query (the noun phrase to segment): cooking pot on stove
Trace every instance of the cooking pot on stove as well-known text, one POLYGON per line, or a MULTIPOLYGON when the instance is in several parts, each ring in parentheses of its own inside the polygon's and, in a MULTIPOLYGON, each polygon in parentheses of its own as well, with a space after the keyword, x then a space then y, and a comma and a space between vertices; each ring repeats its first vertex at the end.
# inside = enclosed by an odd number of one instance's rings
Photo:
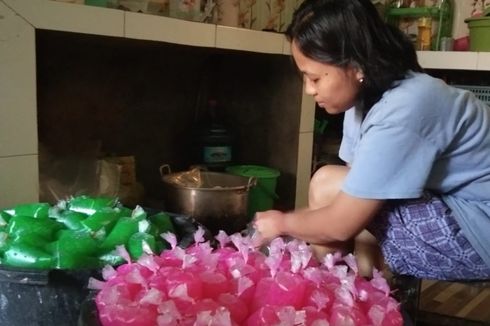
POLYGON ((256 179, 252 177, 246 177, 219 172, 212 172, 196 168, 180 172, 172 173, 169 164, 160 165, 160 172, 164 187, 164 202, 166 210, 174 213, 188 215, 209 229, 213 234, 217 234, 220 229, 230 234, 244 230, 249 221, 247 210, 248 206, 249 190, 256 185, 256 179))

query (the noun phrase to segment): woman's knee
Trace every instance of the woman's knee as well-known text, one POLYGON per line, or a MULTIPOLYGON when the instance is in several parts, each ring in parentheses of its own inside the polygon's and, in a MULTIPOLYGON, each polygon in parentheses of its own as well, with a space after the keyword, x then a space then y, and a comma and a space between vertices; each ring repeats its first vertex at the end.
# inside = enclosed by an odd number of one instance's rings
POLYGON ((344 179, 348 171, 348 167, 339 165, 326 165, 317 170, 314 174, 310 182, 309 191, 309 207, 313 209, 325 206, 331 203, 333 199, 337 194, 339 192, 344 179))

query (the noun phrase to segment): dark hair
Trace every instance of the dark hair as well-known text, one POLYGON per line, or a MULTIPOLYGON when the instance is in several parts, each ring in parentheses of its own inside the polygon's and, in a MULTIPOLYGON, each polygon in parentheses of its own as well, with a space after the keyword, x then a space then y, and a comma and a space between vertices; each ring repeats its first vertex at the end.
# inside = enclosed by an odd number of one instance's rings
POLYGON ((396 82, 405 78, 408 71, 422 71, 413 45, 406 35, 396 27, 386 24, 370 0, 305 0, 295 12, 291 24, 287 27, 286 36, 290 42, 294 42, 303 55, 313 60, 345 68, 350 65, 360 68, 365 76, 358 100, 364 111, 369 110, 381 97, 385 91, 396 86, 396 82))

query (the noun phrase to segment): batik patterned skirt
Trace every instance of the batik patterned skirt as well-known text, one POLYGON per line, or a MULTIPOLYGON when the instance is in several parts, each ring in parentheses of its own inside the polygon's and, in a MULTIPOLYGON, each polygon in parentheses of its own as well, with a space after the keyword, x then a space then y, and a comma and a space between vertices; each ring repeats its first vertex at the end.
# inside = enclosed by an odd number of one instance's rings
POLYGON ((446 280, 483 280, 490 279, 490 269, 469 243, 455 219, 451 210, 438 196, 427 193, 421 198, 409 200, 394 200, 388 201, 385 207, 367 228, 375 236, 379 243, 385 260, 393 273, 410 275, 420 278, 446 280))

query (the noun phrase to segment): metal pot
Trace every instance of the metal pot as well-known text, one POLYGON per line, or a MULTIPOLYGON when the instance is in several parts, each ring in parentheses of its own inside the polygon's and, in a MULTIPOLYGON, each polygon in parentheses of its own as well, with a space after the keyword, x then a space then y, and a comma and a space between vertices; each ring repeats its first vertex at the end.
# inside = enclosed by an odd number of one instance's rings
POLYGON ((223 230, 229 234, 245 229, 249 219, 247 214, 249 191, 256 183, 256 179, 252 177, 249 178, 225 173, 204 171, 197 169, 175 173, 171 173, 169 165, 160 165, 160 172, 164 186, 165 202, 165 209, 170 212, 187 215, 191 217, 209 229, 213 234, 217 234, 219 230, 223 230))

